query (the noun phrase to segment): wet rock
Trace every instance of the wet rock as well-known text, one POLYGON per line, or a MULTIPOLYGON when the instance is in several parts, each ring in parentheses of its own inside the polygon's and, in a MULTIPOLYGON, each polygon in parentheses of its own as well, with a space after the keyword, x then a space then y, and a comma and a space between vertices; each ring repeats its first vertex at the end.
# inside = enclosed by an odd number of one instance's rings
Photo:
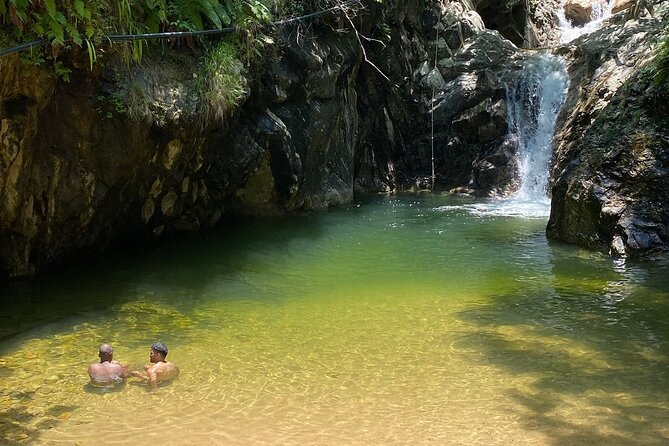
POLYGON ((559 42, 558 20, 556 12, 561 5, 560 0, 506 0, 502 1, 484 0, 472 0, 476 10, 480 15, 487 29, 495 30, 519 47, 526 48, 533 48, 553 45, 559 42))
POLYGON ((601 9, 603 0, 567 0, 564 4, 565 17, 575 26, 582 26, 590 21, 592 16, 593 8, 595 5, 601 9))
POLYGON ((669 158, 667 151, 669 112, 665 90, 658 88, 648 71, 637 69, 653 58, 652 35, 657 33, 658 22, 645 21, 611 25, 564 48, 572 80, 563 111, 558 119, 552 189, 552 207, 547 233, 550 238, 577 244, 621 256, 653 256, 669 251, 669 210, 666 205, 669 201, 669 158))
POLYGON ((439 70, 435 68, 432 70, 424 77, 423 82, 424 87, 428 88, 432 88, 438 90, 443 90, 447 88, 447 85, 444 79, 439 70))

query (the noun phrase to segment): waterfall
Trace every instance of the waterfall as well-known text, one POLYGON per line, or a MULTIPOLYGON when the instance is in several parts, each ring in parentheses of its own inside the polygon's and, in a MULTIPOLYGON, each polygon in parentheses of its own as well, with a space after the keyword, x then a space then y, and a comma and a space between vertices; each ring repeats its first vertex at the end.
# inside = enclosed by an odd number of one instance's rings
POLYGON ((565 99, 568 83, 568 77, 563 59, 544 53, 527 58, 519 79, 515 86, 508 91, 507 103, 509 108, 509 133, 517 136, 520 162, 520 176, 521 184, 515 200, 523 202, 548 202, 547 189, 549 164, 552 156, 552 144, 557 116, 565 99))
POLYGON ((582 35, 590 33, 599 28, 603 21, 611 16, 614 4, 614 0, 605 0, 593 2, 593 7, 590 22, 580 27, 573 26, 569 20, 565 17, 564 6, 567 0, 562 0, 561 5, 557 12, 559 20, 561 35, 561 43, 567 43, 577 38, 582 35))
POLYGON ((552 153, 552 145, 557 117, 566 97, 569 79, 563 59, 546 53, 529 55, 516 83, 507 88, 508 127, 509 138, 518 141, 520 188, 515 197, 487 202, 454 206, 443 206, 443 210, 463 208, 479 216, 509 216, 545 219, 550 213, 550 201, 547 195, 548 175, 552 153))

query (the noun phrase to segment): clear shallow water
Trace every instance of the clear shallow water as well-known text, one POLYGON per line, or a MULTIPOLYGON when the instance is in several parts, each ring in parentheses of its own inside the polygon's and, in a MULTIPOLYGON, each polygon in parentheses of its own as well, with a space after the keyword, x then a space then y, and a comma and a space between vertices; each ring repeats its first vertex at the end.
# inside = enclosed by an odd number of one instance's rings
POLYGON ((15 283, 2 287, 0 325, 0 444, 136 444, 341 444, 564 445, 595 444, 656 445, 669 443, 669 279, 666 265, 617 263, 604 256, 546 242, 542 214, 515 212, 504 204, 426 195, 376 198, 329 213, 230 224, 201 237, 117 255, 35 281, 15 283), (182 368, 180 379, 153 392, 133 381, 114 392, 101 393, 87 387, 86 369, 103 341, 114 345, 116 359, 138 367, 148 360, 148 345, 159 338, 170 346, 169 358, 182 368))

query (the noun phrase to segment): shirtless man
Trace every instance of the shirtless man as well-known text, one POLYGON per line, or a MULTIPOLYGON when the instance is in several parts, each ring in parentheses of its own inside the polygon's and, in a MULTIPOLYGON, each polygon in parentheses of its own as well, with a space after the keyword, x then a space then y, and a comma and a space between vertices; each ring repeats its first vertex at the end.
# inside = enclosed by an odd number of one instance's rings
POLYGON ((107 344, 102 344, 99 349, 99 354, 100 362, 98 363, 91 364, 88 369, 88 373, 92 384, 99 386, 109 386, 114 384, 123 382, 123 380, 129 376, 127 365, 122 365, 113 360, 113 350, 111 346, 107 344))
POLYGON ((179 374, 179 370, 174 363, 166 361, 166 357, 168 352, 167 348, 163 343, 157 342, 152 345, 151 347, 149 359, 152 364, 144 366, 144 372, 134 371, 131 374, 136 377, 146 380, 150 385, 152 389, 156 388, 157 382, 166 381, 177 378, 179 374))

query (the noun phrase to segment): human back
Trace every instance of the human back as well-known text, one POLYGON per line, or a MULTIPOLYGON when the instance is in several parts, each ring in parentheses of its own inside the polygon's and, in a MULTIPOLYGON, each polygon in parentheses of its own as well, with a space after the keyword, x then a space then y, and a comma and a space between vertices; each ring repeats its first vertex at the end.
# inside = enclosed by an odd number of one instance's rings
POLYGON ((107 344, 100 345, 98 357, 100 358, 100 363, 94 363, 89 365, 88 372, 91 384, 98 386, 107 386, 123 382, 129 375, 127 365, 122 365, 113 360, 113 350, 111 346, 107 344))
POLYGON ((165 362, 159 362, 151 366, 152 371, 156 376, 156 382, 168 381, 177 378, 179 375, 179 369, 173 362, 167 361, 165 362))

